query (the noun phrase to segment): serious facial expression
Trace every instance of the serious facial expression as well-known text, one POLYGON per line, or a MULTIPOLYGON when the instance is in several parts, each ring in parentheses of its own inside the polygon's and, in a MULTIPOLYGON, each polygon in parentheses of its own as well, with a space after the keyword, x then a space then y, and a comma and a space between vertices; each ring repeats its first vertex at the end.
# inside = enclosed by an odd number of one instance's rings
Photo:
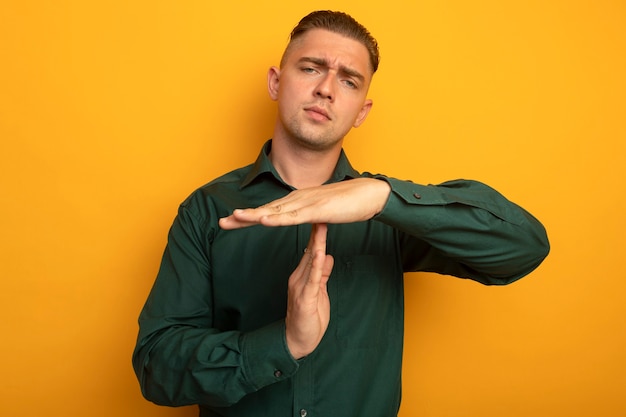
POLYGON ((292 43, 287 52, 281 68, 272 67, 268 74, 268 86, 271 98, 278 102, 278 119, 274 139, 284 138, 306 148, 323 150, 341 144, 343 138, 352 127, 358 127, 365 119, 373 102, 366 98, 372 74, 369 62, 369 55, 365 46, 359 42, 336 33, 320 29, 313 29, 292 43))

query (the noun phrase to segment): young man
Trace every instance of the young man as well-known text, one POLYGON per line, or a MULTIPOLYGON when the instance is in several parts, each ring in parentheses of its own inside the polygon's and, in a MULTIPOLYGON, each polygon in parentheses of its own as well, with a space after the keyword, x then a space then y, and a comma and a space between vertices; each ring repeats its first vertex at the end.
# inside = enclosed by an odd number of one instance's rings
POLYGON ((536 269, 550 250, 544 228, 535 218, 484 184, 458 180, 431 187, 354 171, 342 150, 344 135, 364 121, 372 105, 366 93, 378 63, 378 46, 366 29, 344 13, 321 11, 306 16, 294 30, 279 69, 273 66, 268 73, 269 94, 279 107, 273 139, 266 143, 255 163, 225 175, 198 189, 182 204, 170 232, 158 277, 140 317, 140 331, 133 361, 145 397, 156 403, 173 406, 198 403, 201 416, 352 416, 367 417, 396 416, 400 404, 403 327, 403 271, 431 271, 497 285, 508 284, 536 269))

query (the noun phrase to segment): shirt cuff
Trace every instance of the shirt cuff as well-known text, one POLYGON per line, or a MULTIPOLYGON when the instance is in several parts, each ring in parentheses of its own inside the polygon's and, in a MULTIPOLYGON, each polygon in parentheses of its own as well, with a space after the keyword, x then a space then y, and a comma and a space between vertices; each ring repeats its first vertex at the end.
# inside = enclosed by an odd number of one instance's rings
POLYGON ((299 367, 298 361, 293 358, 287 346, 284 319, 259 329, 245 334, 242 343, 242 351, 244 359, 246 377, 254 388, 258 390, 266 386, 289 378, 295 374, 299 367))
POLYGON ((415 216, 413 212, 407 212, 407 207, 414 206, 443 206, 447 203, 439 191, 434 187, 421 185, 408 181, 404 181, 379 175, 374 178, 385 181, 390 185, 391 191, 388 199, 382 210, 375 218, 377 220, 395 227, 400 226, 408 222, 412 225, 412 232, 420 234, 425 232, 434 226, 437 222, 439 211, 438 209, 420 211, 420 216, 415 216))

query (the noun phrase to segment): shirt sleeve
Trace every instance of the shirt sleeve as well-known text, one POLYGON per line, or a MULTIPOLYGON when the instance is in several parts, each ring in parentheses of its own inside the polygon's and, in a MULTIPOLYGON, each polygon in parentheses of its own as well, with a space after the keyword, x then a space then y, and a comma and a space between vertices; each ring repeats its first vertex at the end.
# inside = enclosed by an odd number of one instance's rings
POLYGON ((133 357, 133 364, 144 396, 149 400, 160 405, 177 406, 195 404, 204 404, 220 407, 234 404, 247 394, 290 377, 297 371, 299 364, 291 355, 286 344, 284 319, 251 332, 223 331, 212 326, 212 309, 211 261, 208 256, 212 232, 208 222, 199 220, 189 208, 182 205, 169 233, 168 241, 157 278, 139 318, 139 334, 133 357))
POLYGON ((455 180, 436 185, 422 185, 381 176, 375 176, 390 183, 392 191, 386 205, 376 219, 401 231, 402 254, 405 271, 425 271, 472 279, 487 285, 502 285, 510 283, 530 273, 542 262, 549 252, 549 244, 545 228, 535 217, 488 186, 477 181, 455 180))

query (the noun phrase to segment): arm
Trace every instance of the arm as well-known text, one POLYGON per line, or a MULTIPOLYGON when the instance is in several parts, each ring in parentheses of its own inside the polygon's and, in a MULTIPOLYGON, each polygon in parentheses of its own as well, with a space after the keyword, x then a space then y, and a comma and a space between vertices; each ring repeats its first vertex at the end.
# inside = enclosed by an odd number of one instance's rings
POLYGON ((385 223, 403 232, 403 251, 405 271, 428 271, 470 278, 485 284, 506 284, 524 276, 538 266, 548 253, 549 245, 543 226, 531 215, 488 186, 474 181, 450 181, 437 186, 425 186, 380 176, 357 179, 295 191, 285 197, 255 209, 238 210, 230 216, 219 220, 222 228, 244 227, 259 223, 269 226, 277 226, 310 222, 343 223, 373 219, 385 223))
POLYGON ((157 279, 139 318, 140 330, 132 362, 144 396, 157 404, 173 406, 196 404, 227 406, 237 402, 246 395, 268 385, 279 382, 293 375, 299 366, 295 358, 303 357, 315 349, 327 327, 330 313, 326 284, 332 268, 332 258, 325 253, 326 225, 317 225, 312 233, 307 250, 289 280, 288 310, 285 319, 250 332, 224 331, 213 327, 213 308, 210 300, 221 295, 212 293, 211 276, 211 261, 208 256, 213 232, 207 221, 199 220, 190 208, 183 205, 170 231, 168 242, 157 279))
POLYGON ((383 178, 391 184, 393 191, 383 211, 377 216, 378 220, 404 232, 403 240, 405 271, 428 271, 472 279, 487 285, 502 285, 510 283, 528 274, 540 264, 549 252, 549 244, 544 227, 529 213, 488 186, 479 182, 462 180, 449 181, 436 186, 431 185, 425 186, 389 178, 383 178), (420 256, 414 256, 414 248, 423 246, 423 242, 428 243, 428 250, 420 252, 420 256))

